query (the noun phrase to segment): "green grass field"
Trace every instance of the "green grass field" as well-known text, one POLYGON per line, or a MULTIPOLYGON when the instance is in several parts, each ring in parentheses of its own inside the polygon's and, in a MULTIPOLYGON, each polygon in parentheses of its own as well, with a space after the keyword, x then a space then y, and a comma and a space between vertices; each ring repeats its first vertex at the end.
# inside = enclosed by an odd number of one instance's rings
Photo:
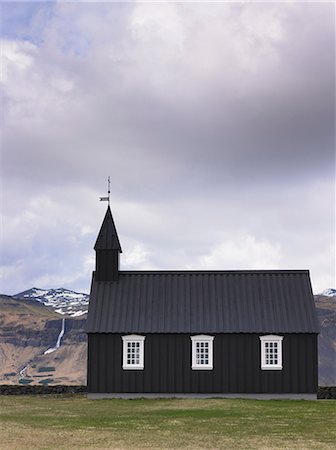
POLYGON ((88 400, 83 396, 36 396, 0 396, 0 448, 8 450, 13 449, 112 449, 172 449, 176 448, 197 449, 217 448, 234 449, 322 449, 335 448, 336 401, 331 400, 319 401, 267 401, 228 399, 171 399, 151 400, 147 399, 127 400, 88 400))

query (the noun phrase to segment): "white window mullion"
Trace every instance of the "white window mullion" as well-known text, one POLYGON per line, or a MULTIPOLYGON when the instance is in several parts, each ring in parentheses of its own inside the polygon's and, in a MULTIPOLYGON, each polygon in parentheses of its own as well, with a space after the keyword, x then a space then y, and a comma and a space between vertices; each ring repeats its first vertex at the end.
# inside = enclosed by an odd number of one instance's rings
POLYGON ((192 370, 213 370, 213 343, 214 337, 206 335, 198 335, 196 336, 191 336, 192 346, 192 364, 191 366, 192 370))
POLYGON ((282 346, 283 336, 271 335, 265 336, 260 336, 261 346, 261 370, 282 370, 282 346))
POLYGON ((123 366, 122 366, 124 370, 144 370, 144 344, 145 336, 135 335, 128 335, 126 336, 122 336, 123 346, 123 366))

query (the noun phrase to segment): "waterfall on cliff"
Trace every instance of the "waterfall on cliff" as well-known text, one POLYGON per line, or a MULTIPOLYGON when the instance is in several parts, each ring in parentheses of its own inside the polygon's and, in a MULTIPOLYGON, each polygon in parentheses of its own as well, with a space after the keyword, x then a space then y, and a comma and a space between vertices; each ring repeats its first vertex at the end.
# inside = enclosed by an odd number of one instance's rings
POLYGON ((55 346, 46 350, 44 353, 44 354, 48 354, 53 352, 58 349, 61 345, 61 340, 64 334, 65 330, 65 318, 63 318, 62 321, 61 331, 60 332, 57 339, 55 346))

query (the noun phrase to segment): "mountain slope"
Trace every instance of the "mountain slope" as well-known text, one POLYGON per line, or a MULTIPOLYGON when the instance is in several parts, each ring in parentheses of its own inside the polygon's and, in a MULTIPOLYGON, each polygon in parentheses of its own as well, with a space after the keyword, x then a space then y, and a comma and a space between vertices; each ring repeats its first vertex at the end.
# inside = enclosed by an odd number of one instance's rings
POLYGON ((34 300, 26 299, 22 300, 7 296, 0 296, 0 383, 20 384, 85 384, 86 372, 86 348, 85 319, 65 318, 65 331, 58 349, 45 354, 46 350, 55 348, 62 328, 62 317, 51 308, 34 300))
POLYGON ((336 289, 332 288, 329 288, 325 290, 320 294, 318 295, 320 296, 335 297, 336 295, 336 289))
POLYGON ((316 309, 321 329, 318 339, 319 363, 319 384, 322 386, 336 386, 336 323, 335 304, 336 296, 331 296, 317 295, 315 298, 316 309))
POLYGON ((89 300, 89 295, 82 293, 78 293, 64 288, 52 289, 42 289, 34 287, 30 289, 14 295, 13 298, 18 299, 33 300, 52 308, 56 312, 60 314, 72 317, 77 317, 82 316, 87 313, 89 300))

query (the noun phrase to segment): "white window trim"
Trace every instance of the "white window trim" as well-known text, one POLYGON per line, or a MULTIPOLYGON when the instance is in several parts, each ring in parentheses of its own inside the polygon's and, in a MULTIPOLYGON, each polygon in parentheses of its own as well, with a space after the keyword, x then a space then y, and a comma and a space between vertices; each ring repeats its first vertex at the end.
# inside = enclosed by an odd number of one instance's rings
POLYGON ((143 370, 144 368, 144 346, 145 336, 137 335, 125 335, 127 336, 122 336, 123 344, 123 364, 122 368, 125 370, 143 370), (140 356, 139 354, 140 363, 135 365, 136 364, 127 364, 127 344, 130 342, 139 342, 140 346, 139 347, 140 356))
POLYGON ((214 336, 204 335, 196 335, 190 337, 192 342, 192 364, 191 366, 192 370, 213 370, 213 344, 214 336), (208 342, 209 346, 209 363, 206 365, 202 364, 197 364, 196 361, 196 343, 199 342, 208 342))
POLYGON ((283 366, 282 365, 282 346, 283 336, 273 335, 264 335, 266 336, 261 336, 259 337, 261 342, 261 370, 282 370, 283 366), (266 364, 266 356, 265 343, 268 342, 275 342, 279 345, 277 347, 278 349, 278 364, 266 364))

